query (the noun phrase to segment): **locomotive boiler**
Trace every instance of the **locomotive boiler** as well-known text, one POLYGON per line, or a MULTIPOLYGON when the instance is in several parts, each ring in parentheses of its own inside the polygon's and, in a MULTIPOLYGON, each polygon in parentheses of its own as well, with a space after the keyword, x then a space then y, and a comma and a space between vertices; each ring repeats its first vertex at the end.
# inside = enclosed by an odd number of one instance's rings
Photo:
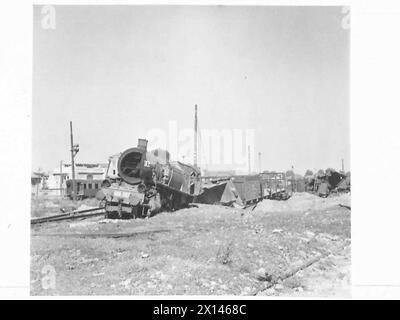
POLYGON ((201 187, 200 171, 197 167, 177 161, 170 161, 170 156, 168 151, 157 149, 150 152, 147 151, 147 140, 143 139, 139 139, 137 147, 128 149, 120 155, 117 166, 118 172, 118 179, 104 181, 101 190, 97 193, 96 197, 104 203, 107 218, 134 218, 150 216, 163 210, 175 210, 185 207, 194 200, 194 197, 200 193, 201 187))

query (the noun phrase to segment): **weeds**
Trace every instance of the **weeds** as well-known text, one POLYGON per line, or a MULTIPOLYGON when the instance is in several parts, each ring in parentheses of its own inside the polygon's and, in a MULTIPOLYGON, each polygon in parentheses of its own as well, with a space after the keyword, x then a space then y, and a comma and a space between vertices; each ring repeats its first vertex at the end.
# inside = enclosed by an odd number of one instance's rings
POLYGON ((221 245, 218 250, 216 258, 216 260, 220 263, 224 265, 228 265, 232 263, 233 244, 234 243, 230 242, 226 245, 221 245))

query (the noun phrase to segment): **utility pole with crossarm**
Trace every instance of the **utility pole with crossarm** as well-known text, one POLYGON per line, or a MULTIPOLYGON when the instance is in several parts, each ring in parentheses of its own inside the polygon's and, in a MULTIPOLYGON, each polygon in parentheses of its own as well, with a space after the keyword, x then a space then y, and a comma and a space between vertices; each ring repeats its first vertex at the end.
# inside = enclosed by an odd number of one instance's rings
POLYGON ((78 144, 74 145, 73 140, 73 134, 72 125, 72 121, 70 121, 70 136, 71 152, 71 156, 72 176, 72 198, 74 202, 76 199, 76 192, 75 173, 75 163, 74 159, 76 155, 79 151, 79 146, 78 144))

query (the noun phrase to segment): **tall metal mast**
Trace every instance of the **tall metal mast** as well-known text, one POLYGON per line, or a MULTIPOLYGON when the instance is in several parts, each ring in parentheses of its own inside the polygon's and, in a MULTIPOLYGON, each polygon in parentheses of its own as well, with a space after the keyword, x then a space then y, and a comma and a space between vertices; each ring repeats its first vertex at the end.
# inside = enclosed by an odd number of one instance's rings
POLYGON ((60 180, 59 180, 60 194, 61 198, 63 195, 63 191, 62 187, 63 183, 63 178, 62 165, 62 161, 60 161, 60 180))
POLYGON ((248 145, 248 173, 251 174, 251 167, 250 160, 251 162, 250 155, 250 145, 248 145))
POLYGON ((197 110, 197 103, 195 106, 195 111, 194 128, 194 160, 193 162, 195 167, 197 167, 197 133, 198 127, 197 110))

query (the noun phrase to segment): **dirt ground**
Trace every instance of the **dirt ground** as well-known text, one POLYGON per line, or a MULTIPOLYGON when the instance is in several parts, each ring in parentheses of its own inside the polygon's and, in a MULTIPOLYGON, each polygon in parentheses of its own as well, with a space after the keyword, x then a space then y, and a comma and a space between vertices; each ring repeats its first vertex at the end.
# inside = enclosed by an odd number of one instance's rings
MULTIPOLYGON (((286 201, 265 200, 253 208, 242 209, 220 206, 202 205, 173 212, 163 212, 149 219, 123 220, 107 220, 100 217, 76 221, 55 222, 33 226, 31 232, 31 295, 259 295, 303 297, 350 297, 350 253, 351 247, 350 210, 340 204, 350 206, 350 194, 344 194, 322 199, 310 194, 301 193, 286 201), (55 272, 55 285, 45 285, 49 268, 55 272)), ((59 206, 72 205, 64 201, 46 208, 46 199, 39 202, 33 199, 32 214, 36 216, 59 212, 59 206)), ((80 207, 80 203, 71 206, 80 207)))

